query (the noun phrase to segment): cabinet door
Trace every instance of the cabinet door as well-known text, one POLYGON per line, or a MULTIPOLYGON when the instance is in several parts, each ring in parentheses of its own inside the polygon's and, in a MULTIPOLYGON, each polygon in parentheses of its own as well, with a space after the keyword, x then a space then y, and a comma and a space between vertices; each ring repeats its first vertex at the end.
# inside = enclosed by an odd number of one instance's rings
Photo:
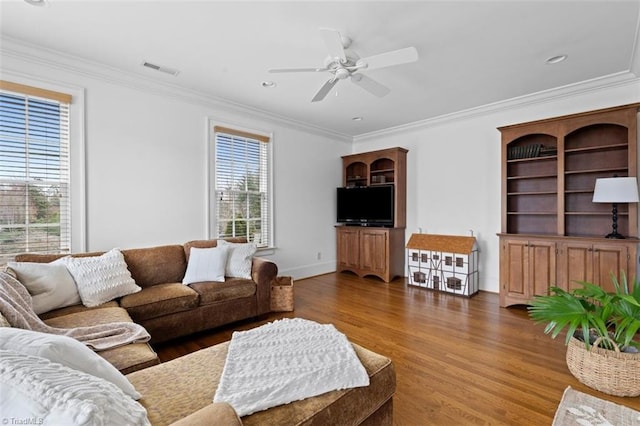
POLYGON ((359 256, 360 242, 359 231, 357 228, 339 227, 337 228, 337 259, 339 264, 346 267, 357 268, 359 267, 359 256))
POLYGON ((519 240, 503 239, 501 246, 500 277, 501 281, 500 286, 500 292, 501 306, 507 306, 511 304, 524 303, 529 299, 528 278, 529 261, 528 256, 528 242, 525 240, 519 240))
POLYGON ((560 250, 561 259, 559 268, 560 280, 558 287, 568 291, 580 286, 577 282, 584 281, 592 281, 593 277, 593 244, 589 242, 571 241, 562 244, 560 250))
POLYGON ((557 278, 556 255, 556 243, 551 241, 532 241, 516 239, 503 239, 501 247, 501 269, 500 273, 501 285, 500 292, 501 306, 507 306, 515 304, 527 304, 534 295, 548 294, 550 286, 556 285, 557 278))
POLYGON ((365 229, 361 231, 360 246, 361 255, 360 260, 362 269, 372 272, 384 274, 387 270, 388 252, 388 232, 385 230, 367 230, 365 229))
MULTIPOLYGON (((581 286, 577 283, 583 281, 595 283, 610 293, 615 290, 610 276, 613 272, 619 279, 621 270, 629 277, 630 271, 630 255, 628 246, 619 244, 582 242, 572 241, 563 244, 561 250, 561 268, 562 283, 561 287, 567 291, 581 286)), ((632 277, 635 271, 631 271, 632 277)))
POLYGON ((620 271, 624 271, 629 276, 629 262, 628 247, 614 244, 599 243, 593 245, 593 275, 592 282, 599 285, 607 292, 611 292, 616 291, 610 277, 612 273, 619 279, 620 277, 620 271))
POLYGON ((545 295, 549 294, 549 287, 557 285, 556 248, 556 243, 547 241, 530 241, 528 249, 529 267, 528 284, 531 290, 531 296, 536 295, 545 295))

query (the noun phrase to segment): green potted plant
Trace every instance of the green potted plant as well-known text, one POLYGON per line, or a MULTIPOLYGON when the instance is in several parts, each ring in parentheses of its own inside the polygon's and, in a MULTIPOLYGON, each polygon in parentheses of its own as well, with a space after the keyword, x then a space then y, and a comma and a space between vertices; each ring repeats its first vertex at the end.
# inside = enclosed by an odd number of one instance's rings
POLYGON ((615 292, 607 292, 597 285, 586 282, 579 282, 580 287, 568 291, 552 286, 550 295, 535 296, 528 309, 530 317, 537 323, 547 322, 544 332, 554 338, 566 329, 567 364, 572 374, 580 381, 588 386, 609 394, 620 396, 640 396, 640 342, 636 339, 640 326, 640 283, 636 280, 629 286, 626 277, 622 272, 620 282, 612 273, 611 277, 615 292))

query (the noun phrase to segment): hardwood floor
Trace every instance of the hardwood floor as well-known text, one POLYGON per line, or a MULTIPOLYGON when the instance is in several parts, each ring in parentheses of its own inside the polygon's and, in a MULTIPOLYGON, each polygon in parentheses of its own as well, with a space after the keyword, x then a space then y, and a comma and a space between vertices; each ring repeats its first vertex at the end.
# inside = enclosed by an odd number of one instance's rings
POLYGON ((550 425, 564 390, 567 386, 640 411, 640 398, 619 398, 600 393, 580 384, 566 368, 564 338, 552 339, 543 333, 543 325, 535 325, 528 317, 526 309, 519 307, 506 309, 499 307, 497 294, 482 292, 469 299, 408 286, 401 278, 387 284, 375 279, 362 279, 350 274, 328 274, 295 282, 295 312, 270 314, 255 321, 248 321, 155 347, 163 361, 228 340, 234 330, 248 329, 282 317, 300 317, 323 323, 332 323, 352 341, 393 359, 397 374, 397 390, 394 400, 394 425, 550 425))

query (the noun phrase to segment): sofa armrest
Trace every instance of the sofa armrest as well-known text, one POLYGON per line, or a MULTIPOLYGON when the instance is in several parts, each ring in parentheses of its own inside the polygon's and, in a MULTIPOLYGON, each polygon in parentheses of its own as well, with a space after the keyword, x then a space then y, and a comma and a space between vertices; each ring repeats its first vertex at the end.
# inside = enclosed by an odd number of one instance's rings
POLYGON ((171 426, 214 426, 218 425, 223 426, 242 426, 242 422, 235 411, 232 406, 227 403, 221 402, 217 403, 213 403, 172 424, 171 426))
POLYGON ((257 285, 257 300, 258 308, 257 316, 271 311, 271 284, 274 278, 277 276, 278 268, 276 264, 267 259, 258 257, 254 257, 252 263, 252 279, 257 285))

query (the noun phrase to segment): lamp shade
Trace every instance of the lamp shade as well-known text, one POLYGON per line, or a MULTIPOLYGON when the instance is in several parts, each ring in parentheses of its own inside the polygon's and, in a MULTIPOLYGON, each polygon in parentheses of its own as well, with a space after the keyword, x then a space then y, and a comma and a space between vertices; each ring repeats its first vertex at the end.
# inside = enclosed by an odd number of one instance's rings
POLYGON ((595 203, 624 203, 637 202, 639 201, 637 181, 635 177, 615 177, 613 178, 602 178, 596 179, 595 187, 592 201, 595 203))

